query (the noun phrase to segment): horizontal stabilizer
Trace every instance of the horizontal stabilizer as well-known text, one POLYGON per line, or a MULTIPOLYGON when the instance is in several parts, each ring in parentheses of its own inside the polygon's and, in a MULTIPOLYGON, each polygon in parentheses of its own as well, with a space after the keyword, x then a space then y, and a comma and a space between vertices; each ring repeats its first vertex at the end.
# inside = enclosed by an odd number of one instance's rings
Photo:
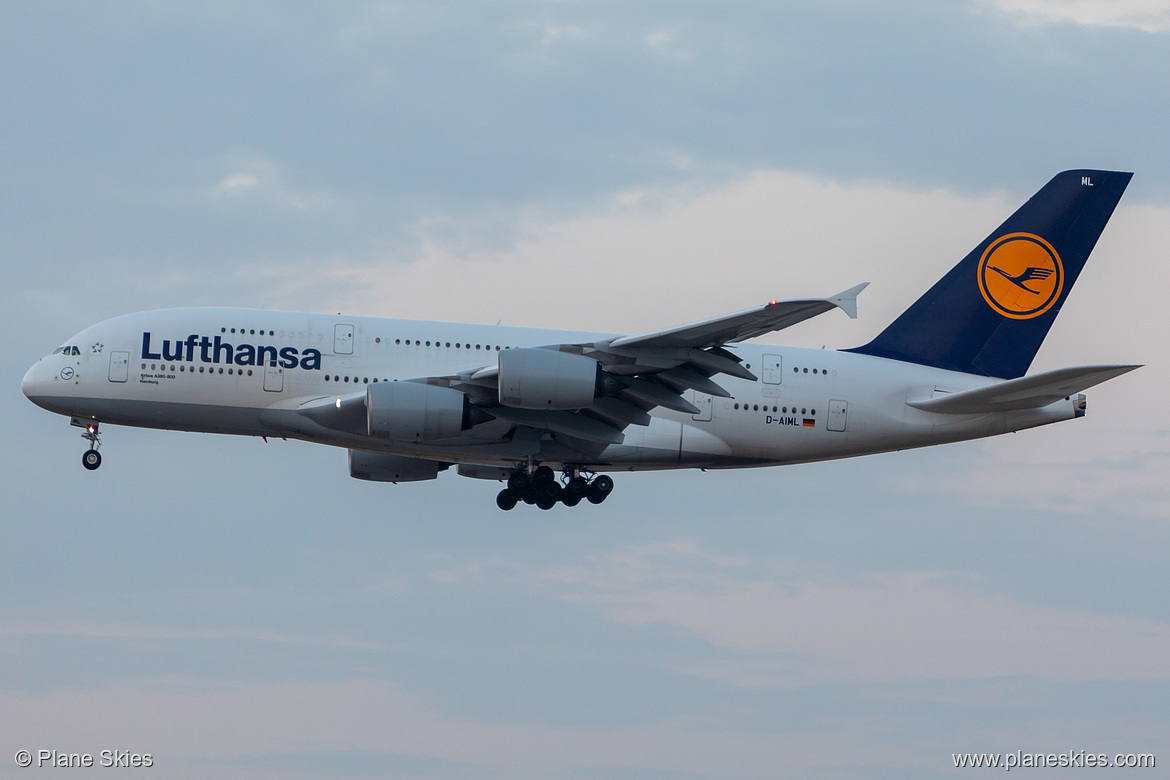
POLYGON ((1058 369, 1026 377, 1006 381, 976 389, 918 401, 908 401, 908 405, 926 411, 948 414, 966 414, 1000 412, 1044 407, 1061 399, 1141 367, 1140 365, 1121 365, 1103 366, 1099 365, 1058 369))

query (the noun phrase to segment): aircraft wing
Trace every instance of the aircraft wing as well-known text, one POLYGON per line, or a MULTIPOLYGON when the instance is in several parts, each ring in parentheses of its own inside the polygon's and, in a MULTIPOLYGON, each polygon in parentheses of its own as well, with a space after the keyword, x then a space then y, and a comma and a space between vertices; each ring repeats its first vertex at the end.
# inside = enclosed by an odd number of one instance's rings
POLYGON ((701 410, 685 395, 690 392, 730 398, 731 394, 712 378, 722 373, 754 382, 758 378, 724 345, 785 328, 838 307, 855 319, 857 295, 866 287, 866 282, 829 298, 773 301, 759 307, 695 323, 642 334, 621 336, 590 343, 551 345, 544 348, 573 353, 596 360, 602 368, 606 392, 589 406, 578 410, 528 412, 499 405, 498 364, 439 380, 463 392, 490 414, 520 426, 554 431, 564 436, 596 444, 621 442, 621 431, 630 424, 650 425, 649 411, 659 406, 687 414, 698 414, 701 410))
POLYGON ((1140 365, 1099 365, 1065 368, 1005 381, 977 389, 916 401, 907 401, 910 406, 926 411, 948 414, 965 414, 999 412, 1043 407, 1093 386, 1141 367, 1140 365))
POLYGON ((625 336, 613 340, 609 346, 621 348, 704 348, 745 340, 783 329, 835 308, 841 308, 852 318, 856 318, 856 296, 869 285, 863 283, 830 298, 781 301, 773 301, 758 307, 704 321, 644 334, 625 336))

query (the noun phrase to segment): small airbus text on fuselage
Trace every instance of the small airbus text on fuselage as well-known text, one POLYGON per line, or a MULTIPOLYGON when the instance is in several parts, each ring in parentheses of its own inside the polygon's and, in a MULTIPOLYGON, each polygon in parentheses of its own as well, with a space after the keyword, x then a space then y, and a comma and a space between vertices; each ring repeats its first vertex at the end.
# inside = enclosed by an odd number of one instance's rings
POLYGON ((461 476, 504 481, 496 503, 507 510, 522 502, 542 507, 604 501, 615 484, 605 472, 686 468, 741 468, 819 461, 985 437, 1084 416, 1083 390, 1138 367, 1131 365, 1082 366, 1026 376, 1027 370, 1132 176, 1128 173, 1079 169, 1057 175, 875 339, 862 347, 833 352, 746 342, 836 308, 856 317, 856 299, 864 284, 829 298, 775 301, 742 312, 644 334, 622 335, 230 308, 165 309, 118 316, 85 329, 30 368, 21 385, 29 400, 85 429, 85 468, 99 468, 100 424, 300 439, 349 449, 350 474, 359 479, 394 482, 430 480, 454 464, 461 476))

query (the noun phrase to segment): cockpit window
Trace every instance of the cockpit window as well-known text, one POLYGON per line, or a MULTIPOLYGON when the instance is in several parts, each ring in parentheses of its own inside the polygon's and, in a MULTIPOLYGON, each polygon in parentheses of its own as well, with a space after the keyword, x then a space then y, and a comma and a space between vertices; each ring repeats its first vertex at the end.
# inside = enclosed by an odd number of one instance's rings
POLYGON ((74 356, 80 356, 80 351, 78 347, 74 345, 71 349, 71 355, 74 356))
POLYGON ((64 352, 67 348, 65 347, 58 347, 58 348, 54 350, 52 354, 60 354, 64 352))

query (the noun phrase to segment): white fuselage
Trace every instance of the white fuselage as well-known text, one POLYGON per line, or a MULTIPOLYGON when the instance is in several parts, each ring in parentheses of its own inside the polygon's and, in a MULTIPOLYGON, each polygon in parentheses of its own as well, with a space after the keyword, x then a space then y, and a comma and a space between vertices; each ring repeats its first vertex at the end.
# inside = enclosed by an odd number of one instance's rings
MULTIPOLYGON (((156 428, 258 436, 279 436, 457 463, 512 467, 520 461, 514 443, 500 439, 508 425, 501 420, 474 427, 471 437, 452 444, 400 442, 289 421, 288 413, 308 404, 362 393, 370 383, 458 374, 496 364, 498 350, 597 341, 606 335, 523 328, 227 308, 191 308, 144 312, 112 318, 81 331, 67 343, 70 348, 41 358, 24 377, 23 392, 45 409, 85 421, 156 428)), ((975 388, 1000 380, 852 353, 746 343, 726 345, 760 379, 756 382, 721 375, 718 382, 734 396, 726 399, 688 391, 685 397, 702 410, 696 416, 655 407, 649 425, 629 425, 623 440, 589 455, 560 446, 546 433, 542 460, 600 470, 660 469, 682 467, 728 468, 816 461, 984 437, 1075 417, 1074 403, 1067 399, 1039 409, 981 414, 940 414, 917 410, 906 403, 975 388)))

